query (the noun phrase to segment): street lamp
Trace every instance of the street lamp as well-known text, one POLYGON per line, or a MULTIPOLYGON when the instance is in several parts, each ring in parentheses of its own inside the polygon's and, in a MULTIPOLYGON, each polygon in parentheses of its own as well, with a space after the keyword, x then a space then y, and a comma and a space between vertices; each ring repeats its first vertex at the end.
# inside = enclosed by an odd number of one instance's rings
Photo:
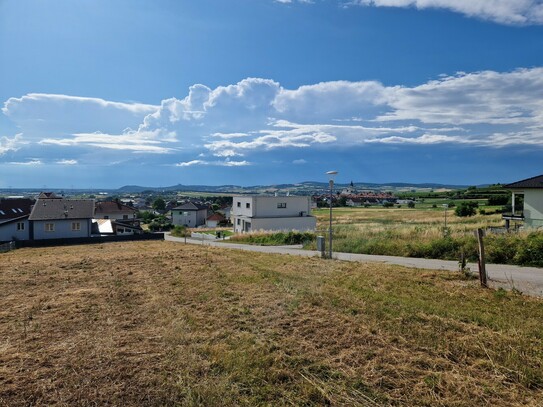
POLYGON ((338 173, 338 171, 329 171, 325 173, 327 174, 329 179, 330 197, 329 206, 330 210, 329 223, 329 258, 332 259, 332 201, 333 193, 334 179, 335 177, 338 173))

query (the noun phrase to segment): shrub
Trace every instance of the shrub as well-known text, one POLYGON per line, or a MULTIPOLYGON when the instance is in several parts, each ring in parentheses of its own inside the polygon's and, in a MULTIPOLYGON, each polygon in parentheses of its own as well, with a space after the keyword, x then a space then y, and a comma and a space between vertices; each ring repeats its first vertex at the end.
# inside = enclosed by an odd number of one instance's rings
POLYGON ((514 258, 514 262, 517 264, 522 265, 538 266, 539 267, 543 266, 543 234, 535 232, 529 234, 524 242, 520 246, 519 244, 518 250, 514 258))
POLYGON ((472 216, 476 214, 476 208, 478 207, 478 203, 473 201, 470 201, 466 202, 462 202, 455 210, 455 214, 460 217, 465 217, 472 216))

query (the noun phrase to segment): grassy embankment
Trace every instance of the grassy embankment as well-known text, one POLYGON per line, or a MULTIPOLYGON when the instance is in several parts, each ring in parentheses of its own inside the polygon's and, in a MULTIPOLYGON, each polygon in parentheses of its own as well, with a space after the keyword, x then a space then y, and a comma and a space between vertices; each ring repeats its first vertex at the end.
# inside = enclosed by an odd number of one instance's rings
POLYGON ((160 405, 203 406, 316 405, 536 406, 543 405, 543 302, 511 293, 479 289, 475 280, 464 280, 456 273, 422 271, 391 266, 308 259, 182 245, 169 242, 136 242, 40 249, 22 249, 0 255, 0 405, 160 405))

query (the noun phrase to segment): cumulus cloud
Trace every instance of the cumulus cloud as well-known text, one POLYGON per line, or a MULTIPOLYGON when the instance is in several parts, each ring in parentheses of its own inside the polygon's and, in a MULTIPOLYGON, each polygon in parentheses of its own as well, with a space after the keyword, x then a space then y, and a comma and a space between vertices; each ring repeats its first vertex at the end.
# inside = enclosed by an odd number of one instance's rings
POLYGON ((387 86, 375 81, 333 81, 287 89, 273 80, 258 78, 247 78, 235 84, 222 86, 212 89, 202 84, 191 86, 185 98, 167 98, 158 106, 110 102, 99 99, 34 94, 7 100, 3 112, 22 129, 16 136, 0 138, 0 156, 26 163, 25 157, 43 157, 42 152, 55 151, 53 163, 68 155, 78 164, 87 164, 97 159, 96 150, 101 149, 100 157, 122 162, 137 153, 139 157, 161 156, 154 161, 180 168, 205 165, 230 167, 252 165, 267 155, 272 162, 283 151, 292 152, 291 161, 303 151, 321 151, 333 149, 360 148, 371 145, 427 145, 452 144, 499 148, 511 145, 543 146, 543 67, 504 72, 486 71, 449 75, 414 86, 387 86), (89 108, 89 116, 78 126, 75 120, 63 123, 61 116, 76 112, 75 116, 84 116, 85 107, 89 108), (100 119, 99 111, 105 114, 105 121, 100 119))
POLYGON ((516 25, 543 24, 543 3, 539 0, 430 0, 352 0, 347 4, 364 6, 387 7, 414 7, 418 9, 436 8, 449 10, 463 14, 470 17, 475 17, 505 24, 516 25))

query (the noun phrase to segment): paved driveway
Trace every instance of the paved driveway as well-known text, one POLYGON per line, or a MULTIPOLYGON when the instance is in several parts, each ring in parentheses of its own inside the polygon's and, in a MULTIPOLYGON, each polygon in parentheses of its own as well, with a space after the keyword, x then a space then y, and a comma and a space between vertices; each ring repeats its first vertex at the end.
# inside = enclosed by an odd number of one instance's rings
MULTIPOLYGON (((515 288, 526 294, 543 297, 543 268, 525 267, 506 265, 488 264, 486 265, 489 282, 492 287, 515 288)), ((458 271, 458 262, 454 261, 388 256, 343 253, 335 252, 332 256, 337 259, 346 261, 373 262, 423 269, 437 270, 458 271)), ((255 252, 286 254, 307 257, 313 257, 321 255, 318 251, 302 250, 301 246, 260 246, 230 243, 226 241, 218 241, 187 239, 188 244, 204 245, 255 252)), ((177 238, 165 233, 165 239, 171 241, 184 242, 185 238, 177 238)), ((477 264, 468 262, 467 266, 474 273, 478 272, 477 264)))

